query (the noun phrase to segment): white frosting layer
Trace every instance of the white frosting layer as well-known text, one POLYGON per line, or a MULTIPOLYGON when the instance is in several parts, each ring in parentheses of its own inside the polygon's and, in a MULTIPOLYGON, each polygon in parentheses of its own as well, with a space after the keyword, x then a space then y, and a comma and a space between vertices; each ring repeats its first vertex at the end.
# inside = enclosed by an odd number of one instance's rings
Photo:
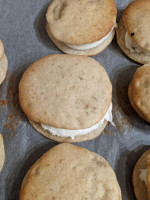
POLYGON ((140 169, 140 173, 141 172, 139 176, 141 181, 144 181, 147 187, 147 169, 140 169))
POLYGON ((98 46, 103 43, 107 38, 108 40, 108 38, 112 33, 115 27, 116 29, 117 25, 116 23, 115 25, 107 35, 98 41, 97 41, 93 43, 88 44, 74 45, 66 43, 64 44, 67 46, 73 49, 78 50, 88 50, 98 46))
POLYGON ((62 129, 53 127, 48 125, 42 124, 41 125, 43 129, 48 131, 52 134, 57 136, 66 137, 71 137, 73 140, 75 136, 78 136, 85 135, 101 127, 104 122, 104 120, 108 121, 109 122, 114 126, 115 126, 112 120, 112 102, 108 110, 102 120, 96 124, 89 128, 85 129, 76 130, 62 129))

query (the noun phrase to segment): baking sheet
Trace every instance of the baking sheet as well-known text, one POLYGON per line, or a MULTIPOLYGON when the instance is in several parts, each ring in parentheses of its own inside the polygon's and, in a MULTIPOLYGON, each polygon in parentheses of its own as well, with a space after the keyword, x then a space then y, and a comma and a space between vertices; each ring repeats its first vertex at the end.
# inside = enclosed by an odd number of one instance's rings
MULTIPOLYGON (((38 1, 32 0, 0 0, 0 37, 4 43, 5 47, 5 52, 8 58, 9 64, 9 68, 6 80, 0 87, 0 131, 4 137, 6 153, 6 161, 0 176, 0 200, 18 200, 20 187, 24 176, 32 164, 46 151, 57 143, 47 139, 35 131, 28 122, 26 117, 21 110, 18 101, 18 84, 21 77, 26 68, 33 62, 43 56, 50 54, 61 53, 51 41, 47 35, 45 28, 45 18, 46 10, 50 2, 49 0, 42 0, 38 1)), ((113 101, 114 107, 113 111, 116 128, 109 125, 105 130, 103 135, 99 136, 97 139, 76 144, 77 145, 98 153, 108 160, 115 171, 122 191, 123 200, 135 200, 131 178, 132 178, 132 171, 135 163, 139 157, 145 150, 149 148, 150 142, 150 125, 139 118, 131 107, 127 95, 127 91, 128 85, 132 78, 133 73, 140 65, 130 60, 121 52, 114 39, 111 45, 102 53, 93 57, 105 67, 109 75, 113 85, 113 101)), ((118 21, 120 18, 123 10, 128 4, 130 0, 116 0, 118 11, 118 21)))

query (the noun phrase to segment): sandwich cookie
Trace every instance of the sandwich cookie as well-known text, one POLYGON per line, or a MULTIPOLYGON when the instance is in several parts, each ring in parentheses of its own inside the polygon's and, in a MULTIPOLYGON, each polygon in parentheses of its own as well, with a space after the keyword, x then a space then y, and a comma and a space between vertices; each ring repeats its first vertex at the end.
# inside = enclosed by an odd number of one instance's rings
POLYGON ((150 150, 148 150, 141 156, 136 164, 133 172, 133 176, 132 178, 133 182, 134 190, 137 200, 150 200, 150 150))
POLYGON ((49 7, 47 11, 46 17, 47 21, 46 27, 48 34, 57 47, 65 53, 69 54, 80 55, 89 55, 87 56, 95 55, 101 52, 110 44, 114 37, 115 31, 117 10, 115 4, 115 0, 93 0, 95 1, 87 0, 53 0, 49 7))
POLYGON ((139 115, 142 118, 149 123, 150 123, 150 64, 148 64, 143 66, 139 68, 138 68, 133 77, 133 79, 130 84, 128 90, 128 94, 130 102, 132 106, 139 115))
POLYGON ((1 85, 4 80, 6 76, 8 68, 8 61, 6 56, 4 52, 4 47, 2 42, 0 39, 0 83, 1 85))
POLYGON ((140 0, 132 2, 127 8, 126 8, 120 21, 118 27, 116 31, 117 37, 117 41, 120 47, 125 54, 130 58, 138 62, 143 64, 150 63, 150 2, 149 0, 145 0, 139 1, 140 0))
POLYGON ((120 188, 116 176, 113 170, 109 164, 104 158, 93 152, 91 152, 86 149, 69 144, 64 143, 56 146, 51 149, 42 156, 30 169, 26 175, 23 181, 20 194, 20 200, 26 200, 30 199, 35 200, 71 200, 69 199, 77 200, 81 199, 92 200, 122 200, 120 188))
POLYGON ((45 57, 44 57, 34 63, 25 71, 19 85, 19 98, 20 104, 24 112, 35 129, 50 139, 62 142, 78 142, 92 139, 98 137, 105 127, 108 121, 112 123, 112 106, 111 102, 112 96, 112 86, 108 76, 104 68, 96 61, 92 58, 82 56, 64 55, 50 55, 45 57))
POLYGON ((0 173, 4 164, 5 158, 5 153, 3 139, 3 137, 0 133, 0 173))

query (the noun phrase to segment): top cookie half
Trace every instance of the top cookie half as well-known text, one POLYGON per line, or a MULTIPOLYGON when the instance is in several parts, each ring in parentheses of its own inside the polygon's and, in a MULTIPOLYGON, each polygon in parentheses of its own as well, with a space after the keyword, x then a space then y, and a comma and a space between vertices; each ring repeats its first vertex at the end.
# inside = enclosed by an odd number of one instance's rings
POLYGON ((25 72, 20 82, 19 87, 19 98, 21 106, 23 110, 27 116, 31 121, 37 122, 52 126, 57 128, 72 129, 74 130, 88 128, 97 123, 102 119, 108 110, 111 103, 112 93, 112 88, 111 83, 107 74, 105 70, 98 62, 91 58, 81 56, 61 55, 51 55, 43 58, 32 64, 25 72))
POLYGON ((82 200, 121 200, 121 191, 114 172, 108 162, 103 158, 97 154, 89 151, 86 149, 68 144, 60 144, 51 149, 40 158, 30 169, 24 179, 21 190, 20 195, 20 200, 82 200))
POLYGON ((125 28, 132 40, 141 48, 146 51, 149 51, 150 53, 150 1, 148 0, 136 0, 127 7, 123 14, 123 20, 125 28))
POLYGON ((92 43, 101 39, 107 35, 111 31, 115 24, 116 20, 116 16, 117 12, 114 0, 58 0, 54 0, 50 5, 48 9, 46 17, 52 36, 59 41, 65 43, 78 45, 79 44, 87 44, 92 43))
POLYGON ((146 121, 150 123, 150 63, 139 68, 138 69, 135 73, 132 82, 132 86, 133 100, 135 104, 139 111, 140 112, 141 112, 143 117, 146 121))
MULTIPOLYGON (((133 173, 132 179, 134 188, 134 190, 136 197, 137 200, 149 200, 148 195, 147 188, 145 183, 143 179, 142 181, 140 177, 141 173, 141 170, 146 170, 147 168, 147 156, 150 155, 150 150, 146 150, 148 151, 144 152, 137 162, 134 168, 133 173)), ((146 175, 145 178, 146 180, 146 175)))

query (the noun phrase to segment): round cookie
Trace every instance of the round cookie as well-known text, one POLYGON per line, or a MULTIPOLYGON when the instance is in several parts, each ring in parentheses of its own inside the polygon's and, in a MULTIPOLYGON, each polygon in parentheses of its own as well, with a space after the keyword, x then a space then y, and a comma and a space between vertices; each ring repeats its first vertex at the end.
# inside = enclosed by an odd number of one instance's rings
POLYGON ((102 52, 112 41, 114 37, 115 33, 115 29, 113 30, 109 36, 103 43, 98 46, 88 50, 76 50, 72 48, 69 47, 62 42, 60 42, 54 38, 50 32, 48 24, 46 26, 47 32, 51 39, 59 49, 63 52, 67 54, 74 55, 80 55, 91 56, 96 55, 102 52))
POLYGON ((135 105, 133 97, 133 93, 132 80, 131 82, 128 89, 128 96, 131 104, 134 109, 138 114, 138 115, 146 121, 147 121, 145 117, 142 113, 141 111, 140 113, 140 111, 136 105, 135 105))
POLYGON ((142 64, 150 63, 150 52, 149 54, 141 51, 142 52, 132 52, 126 47, 125 42, 125 38, 126 30, 124 26, 123 20, 121 19, 116 30, 116 34, 117 42, 122 51, 130 58, 133 60, 142 64))
POLYGON ((53 0, 49 7, 47 11, 46 18, 48 23, 50 27, 50 31, 54 38, 61 42, 71 44, 85 44, 92 43, 101 39, 107 35, 115 24, 116 20, 116 9, 114 0, 96 0, 92 1, 88 0, 83 1, 77 0, 53 0))
POLYGON ((128 93, 130 101, 132 106, 141 117, 146 121, 150 123, 150 104, 149 106, 150 98, 150 65, 145 65, 141 67, 140 67, 135 73, 132 81, 129 87, 129 91, 128 93))
POLYGON ((4 46, 1 40, 0 41, 0 60, 4 54, 4 46))
POLYGON ((4 164, 5 158, 5 153, 3 139, 3 137, 0 133, 0 173, 4 164))
POLYGON ((68 144, 63 143, 56 146, 51 149, 42 156, 30 169, 26 175, 23 182, 21 189, 20 196, 20 200, 34 199, 39 200, 45 200, 54 199, 65 200, 72 199, 76 200, 80 199, 95 200, 103 200, 101 199, 110 200, 121 200, 121 191, 114 172, 108 162, 103 158, 97 154, 89 151, 83 148, 68 144))
POLYGON ((62 1, 58 0, 54 0, 50 5, 47 11, 46 17, 47 21, 47 30, 48 34, 55 44, 59 48, 66 53, 80 55, 93 55, 97 54, 107 47, 112 40, 114 35, 114 29, 116 21, 116 16, 117 12, 114 0, 96 0, 92 1, 88 0, 83 1, 77 0, 64 0, 62 1), (94 43, 104 38, 108 35, 110 34, 108 38, 101 44, 96 47, 93 47, 89 50, 75 50, 72 46, 71 48, 67 45, 81 45, 94 43))
POLYGON ((4 54, 0 60, 0 83, 1 85, 4 80, 6 76, 8 68, 8 61, 6 55, 4 54))
POLYGON ((137 162, 133 171, 132 181, 133 181, 134 190, 137 200, 149 200, 148 195, 147 189, 146 186, 144 182, 140 180, 139 176, 141 172, 140 173, 140 169, 146 169, 147 167, 147 163, 146 158, 149 153, 150 155, 150 150, 147 151, 141 156, 137 162))
POLYGON ((125 28, 129 35, 132 39, 139 47, 145 51, 148 51, 150 54, 150 2, 149 0, 145 0, 139 1, 140 0, 136 1, 135 1, 130 4, 129 5, 125 10, 122 16, 125 28))
MULTIPOLYGON (((102 120, 108 111, 111 104, 112 92, 112 87, 108 76, 104 68, 96 61, 94 59, 82 56, 60 55, 51 55, 43 58, 32 64, 25 72, 19 84, 19 95, 20 105, 31 123, 36 129, 47 137, 52 138, 52 135, 47 136, 48 131, 41 131, 41 124, 43 124, 61 129, 72 130, 80 130, 90 128, 102 120)), ((96 138, 98 135, 97 131, 91 131, 90 137, 89 135, 77 138, 77 141, 82 140, 96 138)), ((107 122, 105 122, 98 131, 102 131, 107 122)), ((61 136, 58 141, 65 140, 61 136)), ((66 138, 66 142, 71 140, 66 138)), ((70 141, 76 141, 75 139, 70 141)))

